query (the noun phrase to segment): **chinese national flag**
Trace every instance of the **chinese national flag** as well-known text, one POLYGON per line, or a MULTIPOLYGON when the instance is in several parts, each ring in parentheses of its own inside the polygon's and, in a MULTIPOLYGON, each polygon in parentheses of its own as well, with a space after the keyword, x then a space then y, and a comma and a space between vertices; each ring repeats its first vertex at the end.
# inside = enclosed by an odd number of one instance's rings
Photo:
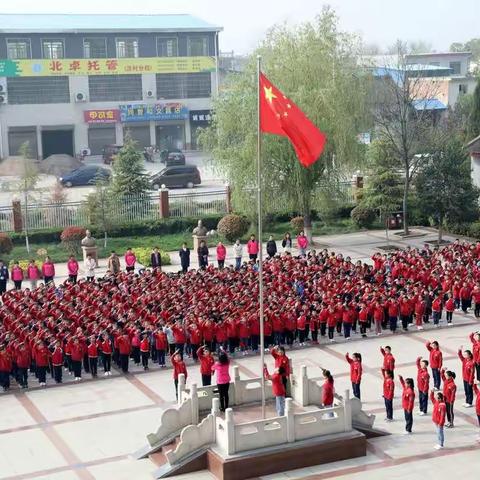
POLYGON ((299 162, 305 167, 309 167, 318 160, 324 148, 326 141, 326 135, 315 126, 298 107, 295 103, 290 100, 267 79, 265 75, 261 72, 260 77, 260 130, 263 132, 288 137, 296 152, 299 162))

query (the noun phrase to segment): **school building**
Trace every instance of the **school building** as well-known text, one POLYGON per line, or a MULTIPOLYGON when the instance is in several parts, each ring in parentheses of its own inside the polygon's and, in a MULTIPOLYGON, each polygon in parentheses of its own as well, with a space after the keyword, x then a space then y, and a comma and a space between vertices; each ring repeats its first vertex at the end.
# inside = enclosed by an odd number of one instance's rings
POLYGON ((0 14, 0 158, 18 154, 20 146, 28 140, 32 156, 41 159, 55 153, 100 155, 105 144, 122 144, 127 129, 141 148, 152 145, 162 148, 196 148, 197 128, 207 126, 210 119, 211 97, 218 85, 218 35, 222 28, 190 15, 114 15, 0 14))

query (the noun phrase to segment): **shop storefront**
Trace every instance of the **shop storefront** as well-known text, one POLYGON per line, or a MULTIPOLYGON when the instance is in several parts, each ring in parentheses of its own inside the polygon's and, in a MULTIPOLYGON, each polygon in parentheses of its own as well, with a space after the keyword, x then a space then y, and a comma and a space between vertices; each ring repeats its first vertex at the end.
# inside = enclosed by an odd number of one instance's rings
POLYGON ((195 150, 199 148, 198 143, 198 134, 201 128, 205 128, 209 126, 211 121, 211 110, 191 110, 190 113, 191 142, 191 148, 195 150))
POLYGON ((104 146, 114 144, 116 143, 116 123, 120 121, 120 113, 118 109, 101 109, 97 110, 88 110, 84 111, 84 119, 87 124, 88 122, 88 146, 91 152, 91 155, 101 155, 103 151, 104 146))

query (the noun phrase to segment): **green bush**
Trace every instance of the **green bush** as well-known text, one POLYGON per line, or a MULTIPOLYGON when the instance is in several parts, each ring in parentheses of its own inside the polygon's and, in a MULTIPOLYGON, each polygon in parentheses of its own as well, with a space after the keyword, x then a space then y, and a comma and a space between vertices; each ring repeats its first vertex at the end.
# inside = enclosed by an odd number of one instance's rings
POLYGON ((86 229, 82 227, 71 226, 64 229, 60 236, 62 245, 69 254, 74 255, 78 255, 81 250, 81 243, 82 239, 86 236, 86 229))
POLYGON ((229 241, 233 242, 237 239, 242 237, 248 230, 249 226, 248 220, 244 217, 234 214, 228 214, 223 217, 218 223, 217 228, 218 233, 229 241))
MULTIPOLYGON (((152 248, 135 248, 134 251, 135 254, 139 263, 146 267, 151 267, 150 258, 152 252, 152 248)), ((171 265, 171 259, 169 254, 163 251, 160 251, 162 265, 171 265)))
POLYGON ((468 232, 468 236, 478 239, 480 239, 480 221, 476 221, 469 224, 468 232))
POLYGON ((304 230, 304 217, 302 216, 296 216, 290 220, 290 224, 293 231, 297 234, 304 230))
POLYGON ((2 232, 1 234, 0 232, 0 253, 4 254, 8 254, 12 251, 13 247, 13 243, 11 238, 7 234, 2 232))
MULTIPOLYGON (((22 260, 18 260, 20 268, 22 268, 22 269, 24 273, 24 277, 26 277, 28 265, 29 265, 29 260, 21 259, 22 260)), ((13 268, 15 260, 11 259, 9 263, 9 267, 10 269, 13 268)))
POLYGON ((375 220, 376 214, 374 210, 363 205, 359 205, 352 209, 351 213, 351 217, 353 221, 358 227, 363 228, 367 228, 371 226, 375 220))

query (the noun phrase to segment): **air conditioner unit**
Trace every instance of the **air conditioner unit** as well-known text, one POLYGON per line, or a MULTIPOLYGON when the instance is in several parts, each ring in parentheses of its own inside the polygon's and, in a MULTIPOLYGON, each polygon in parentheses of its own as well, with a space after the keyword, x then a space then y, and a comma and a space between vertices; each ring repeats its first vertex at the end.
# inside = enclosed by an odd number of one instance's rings
POLYGON ((7 102, 7 78, 5 77, 0 77, 0 104, 6 104, 7 102))
POLYGON ((87 100, 87 95, 85 93, 81 92, 77 92, 75 95, 75 102, 86 102, 87 100))
POLYGON ((82 150, 81 148, 81 153, 82 157, 89 156, 91 155, 91 150, 88 148, 83 148, 82 150))
POLYGON ((152 90, 148 90, 147 92, 146 90, 146 98, 154 98, 154 92, 152 90))

